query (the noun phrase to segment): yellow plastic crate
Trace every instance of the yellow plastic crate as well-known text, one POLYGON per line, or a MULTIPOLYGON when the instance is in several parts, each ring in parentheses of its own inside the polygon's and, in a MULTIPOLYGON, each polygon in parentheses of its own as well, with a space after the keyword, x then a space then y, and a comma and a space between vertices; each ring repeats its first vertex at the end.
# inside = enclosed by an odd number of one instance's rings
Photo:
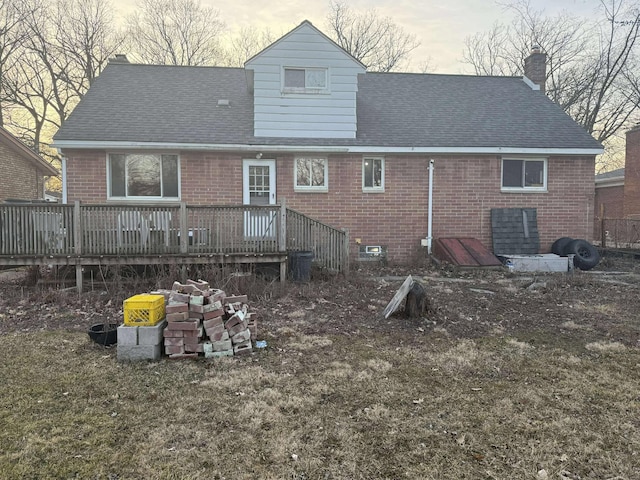
POLYGON ((124 316, 124 324, 130 326, 153 326, 160 322, 165 316, 165 300, 163 295, 144 294, 140 294, 129 298, 123 302, 124 316))

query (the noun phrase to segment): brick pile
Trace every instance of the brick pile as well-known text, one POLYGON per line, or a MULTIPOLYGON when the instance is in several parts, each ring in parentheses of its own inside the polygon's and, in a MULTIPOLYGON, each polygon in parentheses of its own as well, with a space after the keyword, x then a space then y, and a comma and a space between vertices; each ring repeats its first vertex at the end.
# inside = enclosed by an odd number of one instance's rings
POLYGON ((166 299, 166 317, 167 325, 163 332, 165 353, 172 359, 196 358, 202 355, 207 358, 249 354, 253 351, 252 342, 256 340, 257 332, 257 318, 253 312, 249 312, 247 295, 228 295, 222 290, 211 288, 208 282, 201 280, 188 280, 184 285, 175 281, 171 290, 162 292, 166 299))

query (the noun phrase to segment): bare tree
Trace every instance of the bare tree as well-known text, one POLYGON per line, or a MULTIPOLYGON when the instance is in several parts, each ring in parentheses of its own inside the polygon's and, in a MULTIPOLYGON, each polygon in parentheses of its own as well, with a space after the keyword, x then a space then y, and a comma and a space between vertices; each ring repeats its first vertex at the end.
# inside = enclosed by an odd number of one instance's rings
POLYGON ((115 21, 112 6, 108 0, 57 0, 55 15, 52 19, 55 29, 54 33, 56 49, 68 60, 69 66, 66 79, 77 97, 82 97, 90 85, 108 63, 108 59, 118 52, 125 40, 124 34, 115 27, 115 21))
POLYGON ((138 11, 128 18, 127 23, 134 57, 145 63, 194 66, 214 64, 221 59, 222 53, 219 43, 219 37, 224 28, 224 23, 220 20, 218 11, 209 7, 202 6, 198 0, 141 0, 138 11))
POLYGON ((4 126, 5 111, 7 107, 7 103, 11 103, 10 98, 6 91, 5 78, 6 73, 17 60, 16 53, 20 48, 27 36, 27 32, 23 27, 23 23, 29 12, 29 6, 24 0, 0 0, 0 126, 4 126))
POLYGON ((237 36, 230 38, 224 53, 224 65, 235 67, 242 67, 247 60, 274 42, 275 38, 271 31, 267 29, 263 31, 259 31, 252 27, 242 27, 237 36))
POLYGON ((371 71, 377 71, 386 72, 399 69, 408 61, 409 54, 420 45, 415 36, 407 33, 389 17, 381 17, 374 8, 361 13, 353 12, 344 0, 332 1, 330 3, 330 12, 327 17, 329 35, 339 45, 354 57, 363 63, 371 71))
POLYGON ((496 24, 489 32, 479 33, 466 39, 463 61, 473 67, 477 75, 523 75, 524 60, 533 45, 539 45, 548 56, 546 94, 559 105, 599 141, 605 142, 628 124, 638 105, 629 93, 628 73, 639 66, 631 61, 637 53, 640 34, 640 9, 629 0, 600 0, 602 18, 594 23, 564 12, 552 17, 531 8, 530 0, 516 0, 507 4, 507 9, 515 14, 512 24, 496 24))
POLYGON ((112 10, 107 0, 20 0, 20 43, 2 64, 2 99, 12 112, 9 125, 13 131, 36 151, 54 158, 56 154, 46 148, 53 133, 64 121, 73 107, 105 65, 108 56, 115 52, 122 40, 115 34, 112 10))

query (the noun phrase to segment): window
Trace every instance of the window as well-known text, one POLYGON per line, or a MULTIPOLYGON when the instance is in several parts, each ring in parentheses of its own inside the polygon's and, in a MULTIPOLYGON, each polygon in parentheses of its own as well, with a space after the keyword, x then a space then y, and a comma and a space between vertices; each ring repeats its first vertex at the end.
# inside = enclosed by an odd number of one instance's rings
POLYGON ((384 158, 363 158, 363 177, 362 179, 363 191, 384 191, 384 158))
POLYGON ((543 159, 503 159, 502 164, 502 191, 546 191, 547 184, 546 180, 547 176, 547 161, 543 159))
POLYGON ((178 155, 136 154, 108 154, 108 174, 109 198, 126 199, 130 198, 143 199, 179 199, 178 155))
POLYGON ((327 69, 323 68, 284 68, 283 93, 324 93, 328 91, 328 82, 327 69))
POLYGON ((328 167, 326 158, 303 157, 295 158, 295 169, 294 174, 296 191, 328 191, 328 167))

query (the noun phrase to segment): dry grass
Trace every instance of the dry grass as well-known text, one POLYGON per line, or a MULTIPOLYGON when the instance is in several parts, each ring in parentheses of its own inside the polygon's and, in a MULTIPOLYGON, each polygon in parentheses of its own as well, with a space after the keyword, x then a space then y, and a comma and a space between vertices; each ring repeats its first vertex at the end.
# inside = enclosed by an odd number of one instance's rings
POLYGON ((389 335, 370 335, 366 340, 341 336, 312 338, 292 329, 292 334, 270 342, 270 348, 249 358, 214 361, 117 364, 114 351, 91 344, 84 334, 63 332, 15 334, 0 337, 0 377, 4 379, 1 399, 0 466, 4 478, 278 479, 461 478, 536 478, 542 468, 554 479, 564 472, 570 478, 639 478, 638 378, 639 351, 592 343, 577 356, 556 348, 535 348, 514 338, 452 339, 435 333, 428 347, 400 346, 402 340, 389 335))

